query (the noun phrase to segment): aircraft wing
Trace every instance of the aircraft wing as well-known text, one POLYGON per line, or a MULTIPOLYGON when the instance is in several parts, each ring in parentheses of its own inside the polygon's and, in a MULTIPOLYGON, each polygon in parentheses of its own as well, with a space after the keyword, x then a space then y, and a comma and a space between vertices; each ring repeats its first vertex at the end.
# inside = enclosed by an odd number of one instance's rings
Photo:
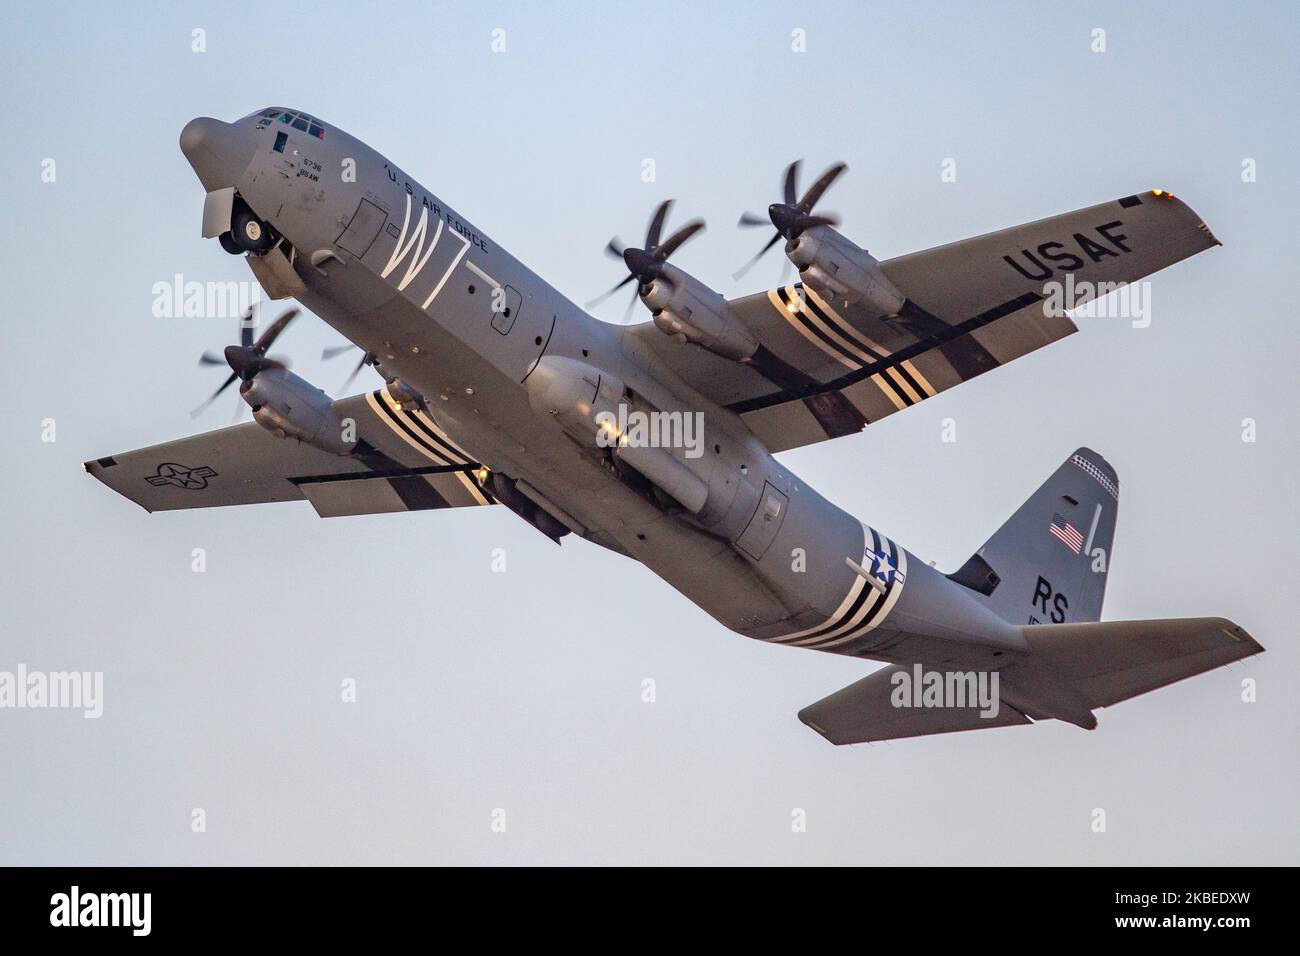
POLYGON ((1061 313, 1046 284, 1073 275, 1075 284, 1133 282, 1219 243, 1191 208, 1168 193, 1152 191, 885 261, 880 268, 908 300, 898 315, 880 320, 856 306, 823 298, 801 283, 729 301, 732 311, 778 361, 765 363, 782 371, 779 383, 747 365, 727 361, 698 347, 674 342, 649 323, 632 330, 688 383, 709 398, 737 412, 773 452, 847 434, 1077 331, 1073 322, 1061 313))
POLYGON ((402 411, 382 389, 336 401, 333 406, 342 419, 356 422, 357 452, 352 458, 337 456, 291 439, 279 439, 254 421, 84 463, 87 472, 149 512, 307 499, 322 517, 481 505, 495 502, 469 472, 478 465, 423 412, 402 411))

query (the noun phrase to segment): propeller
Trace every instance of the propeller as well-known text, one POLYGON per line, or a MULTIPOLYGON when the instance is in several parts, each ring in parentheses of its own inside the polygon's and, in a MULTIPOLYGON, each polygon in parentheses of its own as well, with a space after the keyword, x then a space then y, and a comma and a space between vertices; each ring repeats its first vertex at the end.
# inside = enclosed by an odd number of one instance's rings
POLYGON ((807 229, 823 225, 839 225, 839 217, 833 214, 813 215, 814 207, 837 177, 848 168, 842 161, 831 166, 814 182, 801 199, 797 199, 797 179, 801 160, 796 160, 786 168, 783 183, 783 201, 769 206, 766 218, 747 212, 740 217, 738 225, 743 227, 774 226, 777 233, 732 277, 738 280, 766 253, 781 239, 794 240, 807 229))
POLYGON ((275 367, 283 368, 288 366, 283 359, 267 357, 266 352, 301 310, 294 306, 283 313, 254 341, 253 310, 251 306, 245 313, 240 322, 240 344, 225 347, 222 358, 207 350, 200 358, 200 364, 206 366, 226 364, 232 369, 231 374, 205 402, 191 412, 191 417, 195 417, 207 407, 236 380, 249 381, 263 369, 275 367))
POLYGON ((661 242, 661 232, 674 200, 665 200, 655 210, 650 221, 642 248, 622 247, 617 238, 612 239, 605 248, 606 254, 623 262, 630 274, 602 295, 585 304, 589 309, 605 301, 620 289, 634 281, 638 283, 624 316, 624 323, 629 319, 641 287, 658 278, 668 281, 661 267, 676 250, 705 227, 703 219, 693 219, 661 242))
MULTIPOLYGON (((365 351, 358 363, 340 388, 340 393, 344 393, 364 367, 368 365, 374 365, 376 358, 375 352, 365 351)), ((359 347, 351 343, 346 345, 327 348, 322 351, 321 358, 328 361, 359 347)))

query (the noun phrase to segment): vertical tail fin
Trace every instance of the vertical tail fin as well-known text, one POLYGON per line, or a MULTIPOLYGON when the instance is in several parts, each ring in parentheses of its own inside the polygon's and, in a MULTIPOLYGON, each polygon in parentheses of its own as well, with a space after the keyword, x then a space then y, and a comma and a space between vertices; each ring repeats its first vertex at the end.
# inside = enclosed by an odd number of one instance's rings
POLYGON ((981 594, 992 610, 1015 625, 1091 622, 1100 620, 1117 514, 1119 481, 1114 470, 1098 453, 1080 447, 950 579, 981 594))

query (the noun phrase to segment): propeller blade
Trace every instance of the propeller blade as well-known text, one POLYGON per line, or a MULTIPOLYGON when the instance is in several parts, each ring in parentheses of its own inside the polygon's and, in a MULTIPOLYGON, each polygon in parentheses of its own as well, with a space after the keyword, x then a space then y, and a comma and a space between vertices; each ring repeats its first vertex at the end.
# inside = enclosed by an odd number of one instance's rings
POLYGON ((240 340, 240 345, 245 348, 249 348, 253 345, 255 324, 254 319, 254 308, 250 305, 241 316, 239 336, 240 340))
POLYGON ((801 160, 794 160, 787 168, 784 175, 783 188, 784 201, 786 205, 795 206, 797 203, 797 196, 796 185, 798 170, 801 164, 801 160))
POLYGON ((639 287, 633 289, 633 294, 624 313, 623 320, 625 326, 630 320, 639 297, 639 287))
POLYGON ((834 181, 847 169, 847 164, 841 162, 833 165, 815 182, 798 204, 798 208, 805 213, 809 213, 834 181))
POLYGON ((326 348, 322 350, 321 357, 322 360, 330 360, 351 350, 357 348, 356 344, 350 343, 345 345, 326 348))
POLYGON ((210 351, 205 351, 200 357, 199 364, 205 366, 222 365, 226 365, 224 358, 217 356, 210 351))
POLYGON ((832 214, 824 215, 804 216, 799 218, 796 225, 799 232, 818 226, 826 225, 833 226, 838 226, 840 221, 838 217, 832 214))
POLYGON ((636 276, 630 274, 605 293, 595 299, 591 300, 585 304, 585 308, 592 308, 604 302, 620 289, 631 282, 636 281, 636 276))
POLYGON ((647 231, 644 249, 651 251, 660 244, 660 237, 663 225, 669 210, 673 204, 673 199, 663 201, 656 209, 647 231))
POLYGON ((767 226, 771 224, 770 218, 766 216, 760 216, 745 211, 741 216, 738 222, 738 226, 744 227, 767 226))
POLYGON ((300 309, 294 307, 285 311, 258 339, 253 347, 259 352, 264 355, 271 345, 287 326, 299 313, 300 309))
POLYGON ((232 373, 214 393, 204 402, 190 413, 192 418, 198 415, 215 401, 223 391, 238 379, 237 373, 232 373))
POLYGON ((340 393, 345 394, 352 383, 357 377, 364 367, 371 363, 373 357, 373 353, 365 352, 362 357, 340 389, 340 393))
POLYGON ((660 261, 665 261, 682 245, 705 227, 705 222, 699 218, 688 223, 672 235, 660 245, 653 249, 653 256, 660 261))
POLYGON ((622 262, 625 247, 617 237, 613 237, 604 249, 607 255, 622 262))
POLYGON ((782 238, 781 233, 777 232, 772 237, 753 258, 746 263, 742 268, 732 275, 733 280, 743 277, 762 257, 766 253, 782 238))

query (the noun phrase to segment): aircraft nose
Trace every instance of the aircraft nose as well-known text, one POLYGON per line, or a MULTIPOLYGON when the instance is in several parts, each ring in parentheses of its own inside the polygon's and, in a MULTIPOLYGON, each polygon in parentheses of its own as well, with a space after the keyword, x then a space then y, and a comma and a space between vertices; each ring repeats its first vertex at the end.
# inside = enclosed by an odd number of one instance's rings
POLYGON ((208 192, 223 188, 235 186, 256 152, 257 142, 255 134, 246 127, 206 117, 198 117, 186 124, 180 135, 180 148, 208 192))

